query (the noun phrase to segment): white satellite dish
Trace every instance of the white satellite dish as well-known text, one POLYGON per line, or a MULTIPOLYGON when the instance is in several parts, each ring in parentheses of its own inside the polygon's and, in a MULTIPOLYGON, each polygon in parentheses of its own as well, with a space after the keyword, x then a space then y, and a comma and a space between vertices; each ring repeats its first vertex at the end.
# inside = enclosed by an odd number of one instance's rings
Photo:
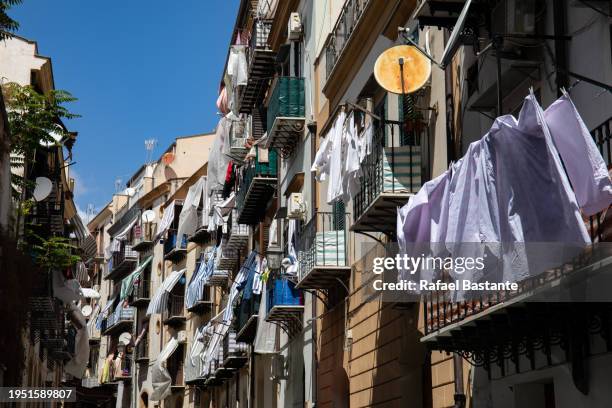
POLYGON ((134 188, 128 187, 125 191, 126 195, 130 196, 128 197, 133 197, 135 195, 136 191, 134 188))
POLYGON ((143 222, 146 223, 150 223, 154 221, 156 217, 155 212, 152 210, 147 210, 143 212, 141 217, 143 222))
POLYGON ((84 305, 81 309, 81 311, 84 317, 88 317, 92 315, 93 309, 91 305, 84 305))
POLYGON ((37 201, 41 201, 48 197, 52 190, 53 186, 51 180, 45 177, 36 177, 36 185, 33 194, 33 198, 37 201))
POLYGON ((119 337, 119 343, 126 346, 130 344, 132 337, 132 335, 128 332, 123 332, 119 337))
MULTIPOLYGON (((57 132, 51 131, 50 133, 49 131, 49 135, 53 140, 54 141, 49 140, 41 141, 40 144, 45 147, 50 147, 58 144, 62 139, 62 138, 61 134, 57 132)), ((58 125, 57 126, 58 130, 60 133, 63 129, 58 125)))

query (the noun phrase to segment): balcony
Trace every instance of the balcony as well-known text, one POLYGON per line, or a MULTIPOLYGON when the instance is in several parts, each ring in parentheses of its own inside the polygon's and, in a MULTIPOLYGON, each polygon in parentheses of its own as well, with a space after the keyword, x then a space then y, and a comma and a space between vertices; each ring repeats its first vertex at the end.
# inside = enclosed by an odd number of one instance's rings
MULTIPOLYGON (((214 287, 210 285, 200 285, 201 292, 197 294, 195 301, 192 306, 186 307, 186 311, 193 313, 200 314, 211 311, 214 304, 214 287)), ((194 270, 194 275, 198 272, 201 266, 202 262, 206 262, 201 256, 196 262, 194 270)), ((196 288, 198 287, 197 282, 193 283, 190 283, 187 294, 194 287, 196 288)), ((190 295, 187 295, 188 299, 190 299, 190 295)))
POLYGON ((372 153, 365 158, 361 165, 362 175, 360 179, 361 189, 354 198, 353 206, 355 218, 351 230, 357 232, 380 232, 393 236, 396 229, 396 215, 397 207, 402 206, 420 189, 423 180, 422 173, 422 158, 421 139, 426 140, 423 134, 415 134, 407 144, 402 145, 399 139, 404 139, 399 129, 400 122, 387 122, 377 128, 373 137, 372 153))
POLYGON ((87 327, 89 343, 92 344, 96 344, 100 342, 100 330, 97 329, 95 324, 89 324, 87 327))
POLYGON ((130 307, 125 308, 120 304, 117 310, 111 314, 103 321, 102 328, 102 334, 106 335, 110 335, 120 333, 126 331, 131 331, 132 326, 134 321, 134 309, 130 307))
POLYGON ((226 356, 224 352, 223 342, 225 338, 221 340, 220 348, 218 346, 218 352, 217 357, 214 361, 214 371, 211 366, 211 371, 214 375, 214 381, 216 384, 220 384, 233 377, 235 369, 224 365, 225 360, 226 356))
POLYGON ((244 160, 249 150, 246 146, 247 138, 248 135, 246 121, 242 120, 236 120, 231 122, 231 125, 229 135, 229 143, 230 147, 229 152, 229 157, 233 160, 238 163, 244 162, 244 160))
POLYGON ((277 155, 275 151, 271 150, 267 152, 267 159, 265 162, 262 154, 258 148, 255 160, 245 165, 247 166, 240 184, 236 199, 238 211, 238 223, 252 225, 258 223, 263 218, 269 202, 275 192, 277 181, 277 155))
POLYGON ((349 225, 348 215, 343 213, 338 215, 328 212, 317 212, 309 222, 303 228, 298 245, 298 282, 296 287, 300 289, 326 289, 338 285, 338 280, 343 281, 350 275, 351 269, 348 258, 349 236, 345 226, 349 225))
POLYGON ((268 45, 268 36, 272 25, 272 21, 257 19, 254 23, 250 43, 247 52, 248 76, 247 84, 241 89, 240 106, 239 112, 244 113, 250 113, 255 106, 260 105, 264 98, 269 84, 270 79, 274 73, 274 69, 276 54, 268 45))
POLYGON ((233 209, 230 216, 227 237, 225 243, 225 249, 232 251, 239 251, 243 250, 246 246, 248 241, 249 235, 249 226, 245 224, 238 224, 238 211, 235 209, 233 209))
POLYGON ((83 377, 81 381, 81 386, 84 388, 94 388, 100 386, 100 384, 99 380, 97 376, 92 376, 88 377, 83 377))
POLYGON ((253 295, 248 299, 242 301, 239 307, 236 320, 236 326, 237 330, 236 337, 237 342, 251 343, 254 341, 256 333, 258 320, 258 315, 261 297, 257 295, 253 295))
POLYGON ((104 279, 109 280, 109 279, 116 280, 122 279, 130 272, 132 272, 136 265, 138 260, 138 252, 132 249, 132 246, 123 241, 122 240, 119 251, 112 254, 111 262, 109 266, 108 271, 104 277, 104 279))
POLYGON ((182 295, 170 293, 168 301, 168 307, 164 310, 162 315, 163 323, 170 326, 182 324, 186 321, 186 317, 184 311, 184 296, 182 295))
POLYGON ((267 297, 267 312, 266 321, 278 323, 287 332, 290 337, 298 333, 302 327, 302 316, 304 309, 301 291, 295 288, 295 284, 287 279, 283 278, 277 278, 269 281, 267 297))
POLYGON ((184 388, 185 384, 184 371, 184 345, 180 344, 175 352, 168 358, 167 363, 167 368, 170 375, 171 381, 171 387, 177 389, 184 388))
POLYGON ((139 252, 146 252, 152 247, 155 240, 157 228, 157 223, 145 223, 137 226, 134 230, 134 237, 132 243, 132 249, 139 252))
POLYGON ((444 27, 450 29, 454 27, 465 3, 465 0, 453 0, 441 1, 419 0, 414 15, 418 21, 420 27, 428 26, 437 27, 444 27))
POLYGON ((324 46, 325 51, 326 67, 325 71, 326 79, 328 79, 339 60, 355 29, 360 22, 366 8, 372 0, 346 0, 334 27, 324 46))
MULTIPOLYGON (((226 248, 222 242, 222 251, 215 268, 214 272, 222 275, 229 276, 229 272, 234 270, 239 261, 239 256, 237 251, 230 250, 226 248)), ((223 278, 220 275, 219 278, 223 278)))
POLYGON ((170 261, 175 262, 181 259, 186 255, 187 249, 187 238, 184 234, 180 239, 180 244, 177 243, 177 229, 169 229, 167 233, 167 237, 164 241, 164 259, 170 261))
MULTIPOLYGON (((422 300, 422 311, 425 321, 423 342, 431 349, 458 353, 471 363, 484 368, 490 374, 493 369, 502 376, 516 372, 534 370, 564 363, 563 357, 570 363, 572 378, 576 387, 583 392, 586 380, 584 362, 598 349, 612 350, 611 315, 612 309, 606 299, 589 297, 592 293, 610 285, 606 282, 601 283, 602 275, 608 275, 612 258, 612 252, 608 244, 612 239, 609 220, 604 211, 585 220, 594 245, 568 262, 518 282, 518 290, 484 293, 462 302, 453 301, 450 291, 434 291, 424 294, 422 300), (587 296, 587 302, 572 299, 581 294, 587 296), (545 300, 552 299, 574 300, 553 303, 545 300)), ((590 132, 609 169, 612 164, 612 117, 590 132)))
POLYGON ((129 300, 130 306, 138 307, 139 306, 147 305, 150 300, 150 286, 151 284, 150 279, 145 279, 141 276, 138 281, 134 283, 134 287, 132 295, 129 300))
POLYGON ((122 381, 131 380, 132 366, 132 354, 124 354, 123 358, 120 361, 119 367, 115 369, 115 373, 113 379, 116 381, 122 381))
MULTIPOLYGON (((612 168, 612 116, 590 132, 593 138, 597 147, 605 161, 609 169, 612 168)), ((590 231, 591 239, 595 242, 608 242, 612 241, 612 216, 609 210, 600 213, 590 217, 587 227, 590 231)))
POLYGON ((200 208, 197 212, 197 226, 195 232, 188 239, 189 242, 193 242, 199 244, 203 244, 207 242, 211 239, 211 234, 208 230, 208 218, 209 216, 204 209, 200 208))
POLYGON ((149 342, 148 333, 145 333, 145 334, 135 348, 135 361, 138 362, 148 361, 149 359, 149 342))
POLYGON ((289 156, 297 144, 299 143, 304 130, 305 120, 305 101, 304 78, 292 77, 278 77, 275 81, 274 86, 267 110, 268 139, 266 147, 278 149, 283 157, 289 156))
POLYGON ((242 342, 238 342, 236 338, 236 332, 230 329, 227 332, 223 340, 223 367, 231 369, 238 369, 245 365, 248 360, 248 345, 242 342))

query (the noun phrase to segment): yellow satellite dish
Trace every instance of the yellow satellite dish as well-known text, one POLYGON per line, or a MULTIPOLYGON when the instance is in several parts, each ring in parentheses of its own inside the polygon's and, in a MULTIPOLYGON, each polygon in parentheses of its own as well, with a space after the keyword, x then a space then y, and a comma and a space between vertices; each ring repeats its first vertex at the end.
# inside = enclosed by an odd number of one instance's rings
POLYGON ((415 46, 407 45, 399 45, 386 50, 377 59, 374 66, 374 75, 376 80, 381 87, 390 92, 398 94, 415 92, 426 84, 431 74, 431 63, 415 46), (403 72, 404 85, 404 89, 402 90, 401 72, 403 72), (403 59, 403 67, 400 69, 400 59, 403 59))

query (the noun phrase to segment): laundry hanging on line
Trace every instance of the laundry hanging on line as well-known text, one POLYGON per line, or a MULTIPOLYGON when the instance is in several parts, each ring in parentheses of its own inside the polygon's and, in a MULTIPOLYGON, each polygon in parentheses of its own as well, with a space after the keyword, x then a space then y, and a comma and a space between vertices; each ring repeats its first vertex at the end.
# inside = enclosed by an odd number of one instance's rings
MULTIPOLYGON (((567 95, 558 100, 544 113, 532 93, 526 99, 518 119, 508 115, 497 118, 489 132, 480 140, 471 144, 464 157, 452 165, 447 172, 426 183, 406 205, 398 210, 397 234, 400 253, 412 256, 426 248, 434 255, 447 254, 453 257, 483 256, 486 251, 490 261, 498 267, 460 276, 451 274, 451 278, 477 281, 492 278, 517 282, 543 271, 545 267, 572 257, 591 241, 582 217, 607 208, 612 202, 611 185, 603 159, 597 150, 573 104, 567 95), (560 243, 548 256, 530 254, 528 248, 515 243, 560 243), (566 176, 561 160, 568 171, 566 176), (574 184, 573 191, 567 176, 574 184), (511 244, 499 246, 494 243, 511 244)), ((436 271, 421 270, 416 277, 405 270, 399 270, 399 280, 434 279, 436 271)), ((458 293, 458 299, 462 299, 464 294, 458 293)))

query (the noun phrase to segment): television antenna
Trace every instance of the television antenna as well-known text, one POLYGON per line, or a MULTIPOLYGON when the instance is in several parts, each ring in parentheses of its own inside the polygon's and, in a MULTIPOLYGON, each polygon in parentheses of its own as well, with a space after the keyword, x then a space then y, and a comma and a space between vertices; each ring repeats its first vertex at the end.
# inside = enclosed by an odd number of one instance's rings
POLYGON ((150 138, 152 139, 147 139, 144 141, 146 152, 146 164, 151 164, 152 160, 152 156, 154 148, 157 146, 157 139, 156 139, 150 138))
POLYGON ((118 193, 122 190, 121 185, 122 187, 122 179, 121 177, 117 177, 115 180, 115 192, 118 193))

